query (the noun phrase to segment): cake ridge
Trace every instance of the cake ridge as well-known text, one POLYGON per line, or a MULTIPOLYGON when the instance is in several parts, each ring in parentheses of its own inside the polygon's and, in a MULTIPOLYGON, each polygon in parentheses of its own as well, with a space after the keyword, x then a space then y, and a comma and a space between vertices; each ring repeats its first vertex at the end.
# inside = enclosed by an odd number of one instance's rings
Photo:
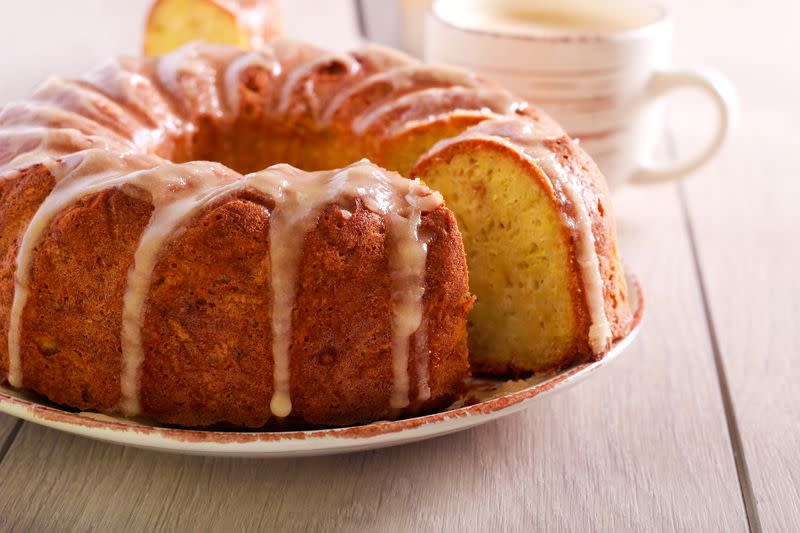
POLYGON ((111 102, 126 112, 144 129, 153 130, 163 128, 169 124, 162 124, 162 119, 151 115, 152 108, 141 105, 129 96, 128 90, 145 82, 146 78, 139 73, 132 69, 122 67, 123 58, 111 60, 97 68, 88 72, 81 77, 71 80, 66 80, 65 87, 71 85, 97 95, 104 100, 111 102), (127 82, 120 82, 123 78, 128 78, 127 82))
POLYGON ((241 100, 239 90, 239 84, 243 74, 248 69, 254 67, 260 67, 271 75, 273 79, 279 78, 283 73, 283 65, 276 56, 273 47, 268 47, 255 50, 242 54, 236 58, 229 64, 222 77, 228 107, 235 115, 239 115, 241 100))
POLYGON ((156 60, 154 77, 164 93, 168 94, 170 98, 177 108, 184 107, 180 110, 184 115, 188 111, 185 107, 193 104, 180 96, 183 90, 181 83, 183 78, 194 80, 204 80, 210 82, 208 89, 202 92, 204 100, 199 102, 200 106, 192 109, 191 112, 211 116, 218 120, 224 119, 227 115, 224 108, 225 96, 221 93, 225 90, 220 82, 220 71, 227 69, 230 62, 241 56, 241 51, 231 49, 227 47, 195 41, 184 46, 172 53, 160 57, 156 60))
POLYGON ((289 386, 289 342, 291 338, 291 317, 297 288, 295 279, 301 247, 296 245, 297 235, 305 235, 322 207, 348 196, 361 198, 369 209, 388 218, 390 275, 392 280, 393 322, 392 352, 394 375, 394 387, 391 406, 398 409, 408 406, 408 355, 410 339, 420 330, 427 245, 418 235, 421 212, 433 210, 443 203, 442 197, 420 183, 383 170, 366 160, 362 160, 342 169, 300 174, 286 165, 277 165, 244 177, 244 183, 277 200, 270 219, 270 255, 272 263, 273 325, 274 392, 270 404, 273 415, 287 417, 292 407, 289 386), (291 179, 286 178, 286 168, 293 175, 291 179))
POLYGON ((42 162, 55 177, 56 185, 46 199, 38 208, 23 233, 15 261, 14 282, 14 293, 10 312, 8 340, 9 374, 8 379, 12 386, 22 387, 22 372, 20 350, 20 340, 22 324, 22 313, 28 298, 28 287, 33 251, 42 240, 50 222, 68 206, 94 192, 99 192, 115 185, 123 183, 136 174, 129 171, 144 162, 143 167, 148 168, 147 163, 157 163, 153 159, 140 156, 130 157, 107 150, 94 149, 75 153, 60 160, 42 162))
POLYGON ((410 63, 406 66, 398 67, 390 70, 378 71, 339 91, 327 107, 322 117, 323 123, 330 123, 343 103, 361 91, 373 84, 384 82, 390 83, 395 90, 414 86, 415 76, 427 77, 450 85, 461 84, 465 86, 475 86, 477 82, 475 75, 459 69, 443 67, 437 70, 432 70, 421 63, 410 63))
POLYGON ((111 137, 127 144, 129 140, 113 130, 92 119, 79 114, 73 111, 64 109, 53 104, 45 102, 21 101, 12 101, 0 108, 0 122, 4 125, 2 130, 10 130, 17 126, 24 127, 35 127, 63 129, 67 128, 77 130, 86 135, 95 135, 102 134, 105 138, 111 137))
MULTIPOLYGON (((323 65, 337 63, 345 66, 346 74, 352 77, 362 71, 361 64, 349 53, 332 53, 323 55, 296 68, 288 73, 280 91, 280 96, 276 110, 279 116, 288 113, 291 103, 291 97, 296 89, 298 84, 304 77, 309 76, 318 68, 323 65)), ((320 103, 310 84, 306 84, 303 88, 306 95, 312 102, 311 109, 312 117, 317 120, 325 113, 320 110, 320 103)))
POLYGON ((146 172, 162 178, 155 180, 156 188, 146 187, 151 196, 154 208, 147 226, 139 239, 132 266, 128 272, 123 300, 121 339, 122 351, 121 394, 120 409, 123 414, 133 416, 140 414, 141 410, 139 395, 140 367, 144 359, 142 336, 146 300, 150 290, 152 275, 161 251, 183 226, 202 209, 241 187, 240 175, 219 164, 209 166, 206 162, 191 162, 180 164, 167 164, 126 176, 134 182, 146 172), (171 182, 167 175, 173 175, 171 182))
POLYGON ((453 86, 444 88, 433 87, 401 96, 393 102, 386 102, 368 115, 360 117, 360 121, 353 124, 353 128, 356 133, 363 134, 373 129, 379 119, 389 117, 388 124, 382 124, 387 137, 391 138, 401 132, 407 123, 428 119, 437 120, 453 114, 449 107, 456 107, 462 112, 471 110, 479 112, 485 117, 491 114, 507 115, 516 113, 520 106, 518 100, 504 90, 485 87, 472 88, 468 87, 453 86), (392 115, 400 112, 396 117, 392 115))
POLYGON ((91 84, 53 76, 37 87, 31 97, 33 101, 52 104, 82 115, 127 138, 134 139, 136 130, 147 130, 146 125, 117 102, 113 102, 107 95, 96 89, 90 89, 91 84), (108 108, 99 109, 100 102, 108 108))
POLYGON ((75 128, 52 128, 44 126, 26 126, 21 124, 0 129, 0 172, 7 170, 14 171, 20 168, 28 167, 81 151, 100 148, 112 149, 121 153, 133 151, 133 147, 124 142, 118 143, 112 138, 97 135, 87 134, 75 128))

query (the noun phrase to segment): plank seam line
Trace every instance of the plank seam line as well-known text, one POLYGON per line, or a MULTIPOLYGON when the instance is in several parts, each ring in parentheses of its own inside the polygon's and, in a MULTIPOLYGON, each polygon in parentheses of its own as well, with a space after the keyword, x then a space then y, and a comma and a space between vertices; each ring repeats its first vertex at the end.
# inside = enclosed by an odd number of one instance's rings
POLYGON ((24 422, 23 420, 17 419, 12 429, 7 438, 0 449, 0 465, 3 462, 12 444, 15 440, 24 422))
POLYGON ((357 23, 359 30, 360 36, 365 39, 368 39, 366 21, 364 11, 363 0, 356 0, 355 5, 356 11, 357 23))
POLYGON ((729 383, 722 358, 715 324, 712 315, 702 267, 700 261, 695 231, 688 209, 688 200, 684 182, 677 185, 682 214, 688 237, 702 302, 704 315, 709 334, 716 373, 729 435, 730 444, 739 481, 741 494, 750 533, 762 533, 762 529, 740 432, 730 391, 729 383))

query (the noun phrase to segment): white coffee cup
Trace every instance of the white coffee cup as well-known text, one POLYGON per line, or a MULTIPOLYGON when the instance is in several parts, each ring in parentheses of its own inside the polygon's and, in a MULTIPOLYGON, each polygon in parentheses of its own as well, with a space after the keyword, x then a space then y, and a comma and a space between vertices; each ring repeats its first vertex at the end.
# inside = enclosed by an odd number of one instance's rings
POLYGON ((655 183, 681 177, 700 167, 719 150, 730 128, 735 107, 733 86, 723 76, 709 69, 674 69, 670 67, 672 44, 672 19, 664 8, 658 5, 628 0, 605 1, 589 0, 436 0, 428 14, 425 37, 425 58, 432 62, 453 64, 468 68, 498 82, 526 100, 542 108, 558 120, 596 161, 612 187, 627 183, 655 183), (716 131, 709 143, 692 158, 656 167, 651 157, 664 132, 662 97, 671 90, 687 87, 698 89, 709 95, 719 118, 716 131))

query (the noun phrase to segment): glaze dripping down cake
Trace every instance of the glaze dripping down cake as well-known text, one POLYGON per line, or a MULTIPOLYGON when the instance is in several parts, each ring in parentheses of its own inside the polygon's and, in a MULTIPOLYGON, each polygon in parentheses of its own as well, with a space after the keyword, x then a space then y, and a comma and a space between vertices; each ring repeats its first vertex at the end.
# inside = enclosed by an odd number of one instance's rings
POLYGON ((465 318, 469 305, 463 250, 453 216, 441 205, 441 197, 421 185, 362 161, 338 171, 307 173, 282 164, 242 177, 220 165, 207 163, 168 164, 153 158, 91 149, 27 171, 24 180, 54 185, 31 219, 16 252, 16 275, 8 321, 8 379, 12 385, 33 388, 59 403, 147 417, 185 425, 206 425, 219 422, 259 427, 272 415, 311 424, 349 424, 447 405, 456 396, 467 371, 465 318))
POLYGON ((224 424, 239 427, 354 424, 443 409, 457 396, 468 373, 467 330, 475 369, 504 374, 551 370, 601 356, 631 322, 603 178, 586 155, 543 114, 492 83, 462 70, 425 65, 392 50, 371 46, 346 54, 331 54, 302 43, 280 40, 253 52, 197 42, 162 57, 128 57, 113 61, 77 80, 53 78, 41 85, 28 100, 6 104, 0 114, 0 297, 0 371, 13 386, 31 389, 59 404, 189 426, 224 424), (533 231, 510 233, 496 229, 505 216, 529 224, 533 231), (393 172, 419 177, 441 190, 455 215, 444 205, 440 194, 393 172), (472 303, 466 264, 478 310, 466 321, 472 303))

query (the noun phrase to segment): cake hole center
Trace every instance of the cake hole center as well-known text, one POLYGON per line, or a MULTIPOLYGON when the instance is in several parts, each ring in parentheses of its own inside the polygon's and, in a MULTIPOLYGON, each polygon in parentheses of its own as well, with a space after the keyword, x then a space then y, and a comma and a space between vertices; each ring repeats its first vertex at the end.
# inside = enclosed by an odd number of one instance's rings
POLYGON ((321 129, 311 124, 294 124, 250 119, 245 113, 231 124, 219 125, 208 119, 199 121, 196 130, 187 138, 178 143, 170 159, 177 163, 201 160, 218 162, 242 174, 258 171, 278 163, 286 163, 306 171, 321 170, 344 167, 363 158, 370 158, 370 150, 352 136, 321 129))

